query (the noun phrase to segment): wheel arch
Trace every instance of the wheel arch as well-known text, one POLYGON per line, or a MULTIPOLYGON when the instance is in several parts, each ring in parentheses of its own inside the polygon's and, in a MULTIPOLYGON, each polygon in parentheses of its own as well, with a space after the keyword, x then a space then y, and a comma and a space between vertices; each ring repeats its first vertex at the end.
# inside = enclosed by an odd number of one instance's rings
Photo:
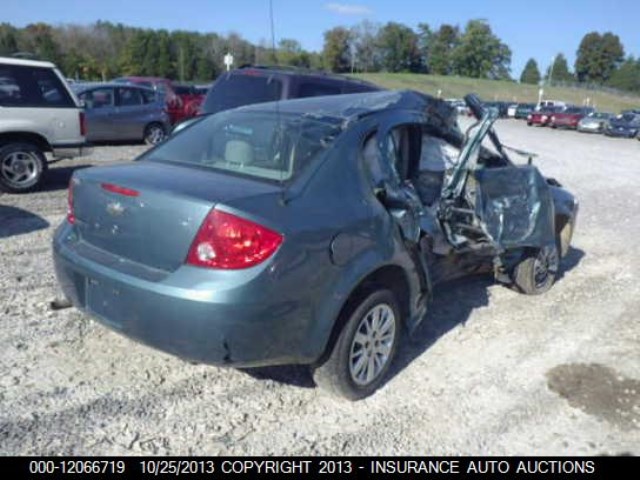
POLYGON ((377 288, 386 288, 393 292, 401 312, 401 322, 406 328, 406 321, 410 313, 411 290, 408 276, 403 267, 393 264, 389 264, 378 268, 364 276, 352 289, 346 296, 335 318, 329 335, 324 347, 324 351, 316 363, 320 364, 327 359, 348 318, 366 296, 377 288))
POLYGON ((4 132, 0 133, 0 148, 13 143, 27 143, 35 145, 44 152, 49 152, 53 150, 45 137, 37 133, 25 131, 13 131, 11 132, 4 132))

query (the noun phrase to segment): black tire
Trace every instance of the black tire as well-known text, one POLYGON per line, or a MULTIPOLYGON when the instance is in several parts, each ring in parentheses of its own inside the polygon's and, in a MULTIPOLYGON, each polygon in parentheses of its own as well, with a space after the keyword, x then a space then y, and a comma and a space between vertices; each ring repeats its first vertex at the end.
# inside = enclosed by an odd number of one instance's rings
POLYGON ((47 169, 47 162, 44 153, 36 146, 29 143, 18 142, 5 145, 0 148, 0 191, 10 193, 22 193, 31 191, 37 187, 47 169))
POLYGON ((538 249, 530 249, 525 252, 521 260, 515 267, 512 274, 512 280, 516 289, 522 293, 529 295, 538 295, 544 293, 549 290, 555 281, 558 273, 559 265, 559 254, 557 245, 554 244, 549 246, 538 249))
POLYGON ((359 400, 372 394, 383 384, 398 347, 402 326, 401 311, 395 296, 390 290, 379 287, 368 292, 350 309, 344 312, 345 318, 338 319, 345 322, 339 335, 332 346, 332 350, 324 363, 314 367, 313 378, 317 385, 335 395, 351 400, 359 400), (366 335, 368 327, 373 325, 374 319, 378 314, 379 336, 373 336, 373 330, 368 330, 370 336, 366 335), (355 339, 357 333, 361 340, 367 338, 366 345, 355 339), (392 321, 392 328, 385 330, 382 326, 386 326, 392 321), (366 378, 369 371, 373 372, 370 380, 366 378), (384 349, 387 353, 377 350, 384 349), (382 317, 383 323, 379 323, 382 317))
POLYGON ((151 145, 156 145, 160 143, 166 139, 167 133, 163 125, 159 123, 152 123, 147 125, 144 132, 144 140, 146 144, 151 145))
POLYGON ((527 126, 532 126, 532 122, 527 121, 527 126))

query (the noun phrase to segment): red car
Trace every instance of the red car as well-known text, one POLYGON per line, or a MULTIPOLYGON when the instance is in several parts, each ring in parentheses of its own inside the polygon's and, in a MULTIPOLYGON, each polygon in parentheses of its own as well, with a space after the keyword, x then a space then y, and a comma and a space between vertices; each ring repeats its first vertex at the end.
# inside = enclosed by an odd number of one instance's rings
POLYGON ((185 111, 185 105, 183 101, 175 91, 173 83, 168 79, 160 77, 126 76, 114 79, 113 82, 122 83, 127 83, 145 86, 160 92, 165 96, 167 107, 167 111, 172 125, 188 116, 185 111))
POLYGON ((527 116, 527 125, 530 126, 534 125, 545 126, 549 124, 551 120, 551 116, 560 112, 563 110, 563 107, 544 107, 539 110, 533 112, 527 116))
POLYGON ((183 106, 181 118, 178 121, 197 115, 199 108, 205 97, 209 88, 190 85, 184 85, 174 84, 173 86, 175 93, 179 96, 182 101, 183 106))
POLYGON ((565 110, 551 115, 549 123, 552 128, 567 128, 576 129, 580 120, 594 111, 594 109, 589 107, 570 107, 565 110))

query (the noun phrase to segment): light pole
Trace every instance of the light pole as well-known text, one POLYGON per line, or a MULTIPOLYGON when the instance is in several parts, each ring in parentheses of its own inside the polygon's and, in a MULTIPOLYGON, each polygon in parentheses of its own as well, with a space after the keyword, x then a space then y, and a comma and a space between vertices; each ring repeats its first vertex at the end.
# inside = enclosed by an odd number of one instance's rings
POLYGON ((550 86, 552 78, 553 70, 556 58, 557 58, 558 54, 557 54, 552 57, 552 62, 549 71, 549 75, 546 82, 542 82, 539 90, 539 94, 538 107, 539 109, 544 93, 544 85, 545 83, 549 86, 550 86))

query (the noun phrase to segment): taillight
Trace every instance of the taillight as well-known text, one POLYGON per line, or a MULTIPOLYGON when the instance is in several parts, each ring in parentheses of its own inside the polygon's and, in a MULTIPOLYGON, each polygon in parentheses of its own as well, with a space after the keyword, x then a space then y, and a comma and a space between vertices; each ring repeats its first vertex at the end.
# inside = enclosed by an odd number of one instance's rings
POLYGON ((195 266, 223 269, 242 269, 257 265, 269 258, 283 242, 283 236, 279 233, 248 220, 214 209, 207 216, 203 222, 191 246, 185 262, 195 266))
POLYGON ((79 111, 80 134, 82 136, 86 136, 87 131, 86 126, 86 119, 85 114, 82 110, 80 113, 79 111))
POLYGON ((101 188, 107 191, 118 194, 126 196, 135 197, 139 196, 139 191, 131 189, 117 185, 109 183, 102 183, 101 188))
POLYGON ((68 190, 68 201, 67 220, 70 224, 74 224, 75 222, 75 217, 73 205, 73 187, 74 183, 72 178, 69 183, 68 190))

